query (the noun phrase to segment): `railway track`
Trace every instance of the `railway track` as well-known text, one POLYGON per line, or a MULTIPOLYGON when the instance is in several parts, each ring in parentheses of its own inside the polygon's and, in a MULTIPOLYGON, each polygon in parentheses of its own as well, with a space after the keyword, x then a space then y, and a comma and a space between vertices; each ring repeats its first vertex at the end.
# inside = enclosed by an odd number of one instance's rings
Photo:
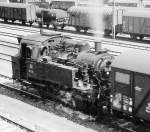
MULTIPOLYGON (((121 118, 117 118, 113 116, 109 117, 110 116, 103 116, 105 117, 101 117, 98 121, 99 122, 100 120, 100 124, 104 124, 105 125, 109 128, 114 130, 119 131, 121 130, 123 132, 149 132, 150 129, 146 130, 148 131, 143 131, 146 129, 143 125, 142 123, 141 127, 139 124, 135 124, 133 121, 121 118), (102 118, 103 120, 100 119, 102 118), (138 131, 139 130, 141 131, 138 131)), ((41 96, 38 95, 34 93, 29 92, 25 90, 22 90, 21 87, 23 86, 13 83, 13 85, 2 83, 0 83, 0 87, 6 88, 7 89, 11 91, 14 91, 20 94, 20 96, 25 95, 25 97, 32 98, 32 99, 36 99, 38 101, 43 101, 41 97, 41 96)), ((3 75, 0 74, 0 78, 4 78, 10 80, 11 80, 13 79, 7 76, 3 75)), ((52 100, 47 100, 49 99, 45 100, 44 99, 44 103, 46 101, 52 102, 52 100)), ((75 114, 77 112, 75 111, 71 112, 75 114)), ((73 115, 69 115, 71 119, 72 116, 73 115)), ((57 110, 60 112, 62 109, 59 111, 58 108, 57 110)), ((71 113, 67 113, 65 114, 69 114, 71 113)))
MULTIPOLYGON (((122 52, 124 49, 122 48, 132 49, 130 48, 134 49, 147 50, 149 51, 150 50, 150 46, 145 43, 146 44, 142 44, 138 42, 134 43, 136 42, 131 42, 116 40, 108 39, 106 38, 100 39, 96 37, 81 35, 72 34, 68 33, 63 33, 63 34, 75 39, 91 42, 97 41, 101 41, 103 46, 101 47, 105 47, 112 48, 109 51, 115 54, 120 54, 121 52, 116 50, 112 50, 117 48, 113 48, 116 47, 118 48, 119 47, 123 49, 122 52)), ((17 35, 13 33, 10 33, 0 32, 0 35, 12 37, 17 37, 15 38, 21 37, 21 35, 17 35)), ((29 29, 25 29, 24 31, 24 28, 17 27, 17 28, 10 26, 11 27, 6 27, 10 29, 12 28, 14 30, 21 30, 26 32, 26 30, 27 30, 28 33, 30 30, 29 29)), ((30 34, 31 33, 37 33, 40 31, 31 29, 31 31, 30 34)), ((57 32, 55 31, 50 31, 53 32, 57 32)), ((60 31, 59 33, 61 33, 60 31)))
POLYGON ((7 131, 12 132, 33 132, 28 129, 21 126, 17 126, 19 125, 17 124, 16 123, 9 120, 4 117, 0 116, 0 132, 9 132, 7 131))
MULTIPOLYGON (((115 119, 117 120, 113 120, 109 125, 115 127, 113 128, 118 129, 129 132, 135 132, 139 129, 130 121, 128 121, 120 119, 115 119)), ((144 45, 127 44, 122 42, 114 41, 113 42, 110 40, 102 40, 102 44, 105 45, 107 45, 119 47, 126 48, 139 49, 144 51, 145 50, 149 51, 150 49, 150 47, 146 45, 142 46, 144 45)), ((40 96, 26 91, 21 89, 19 85, 14 87, 9 85, 4 84, 0 84, 1 87, 4 87, 10 90, 15 91, 21 94, 26 94, 24 95, 29 96, 37 99, 41 99, 41 97, 40 96)), ((11 63, 11 60, 7 58, 12 56, 11 55, 6 53, 0 53, 1 56, 2 54, 2 57, 0 59, 4 61, 9 61, 7 62, 11 63)), ((9 44, 11 45, 4 44, 0 44, 1 45, 12 48, 14 48, 18 49, 17 44, 14 44, 10 42, 9 44), (11 46, 14 45, 16 46, 11 46)), ((15 34, 9 33, 10 34, 6 33, 5 32, 6 37, 8 34, 8 36, 17 37, 15 38, 20 37, 15 34)), ((12 78, 6 75, 0 75, 0 77, 7 79, 12 80, 12 78)), ((109 51, 117 55, 121 53, 120 51, 115 51, 111 50, 109 51)), ((87 41, 87 37, 80 37, 77 39, 81 40, 85 40, 87 41)), ((88 39, 91 42, 95 41, 95 38, 91 39, 88 39)), ((69 35, 71 36, 69 37, 76 38, 76 36, 69 35)), ((1 31, 0 33, 1 35, 1 31)))
MULTIPOLYGON (((99 40, 100 41, 101 41, 102 47, 106 48, 107 50, 108 48, 109 53, 114 55, 116 56, 120 54, 121 52, 122 51, 124 51, 124 49, 134 49, 150 51, 150 46, 146 45, 137 44, 133 43, 119 42, 121 41, 114 40, 112 41, 107 39, 103 39, 103 40, 99 40), (121 51, 119 50, 121 49, 121 51)), ((97 39, 95 38, 79 37, 79 36, 66 35, 74 39, 83 41, 92 42, 92 43, 96 41, 97 41, 97 39)), ((5 42, 11 45, 1 44, 0 42, 0 45, 3 45, 9 47, 15 48, 19 48, 19 46, 17 44, 9 42, 9 43, 7 42, 5 42), (15 46, 12 46, 13 45, 15 46)), ((2 35, 6 36, 10 36, 15 37, 17 38, 22 36, 11 33, 6 33, 2 35)), ((1 31, 0 33, 1 35, 1 31)))
POLYGON ((7 118, 7 115, 6 117, 3 113, 3 115, 0 115, 0 132, 35 132, 29 128, 26 127, 15 122, 16 121, 10 120, 11 119, 7 118))
MULTIPOLYGON (((44 26, 43 28, 42 26, 43 29, 48 30, 55 31, 63 33, 68 33, 76 35, 81 34, 79 35, 90 37, 94 36, 95 33, 97 37, 98 36, 103 36, 107 39, 108 39, 112 40, 112 36, 105 36, 104 33, 99 33, 94 31, 86 32, 87 33, 83 32, 75 32, 77 31, 70 29, 72 30, 68 29, 69 28, 63 30, 59 29, 60 28, 54 30, 53 28, 48 28, 44 26)), ((40 27, 36 25, 32 25, 32 27, 29 25, 23 25, 19 23, 14 23, 8 22, 6 23, 8 24, 4 23, 5 22, 1 21, 0 29, 2 26, 2 28, 6 27, 7 24, 7 26, 7 29, 16 29, 11 26, 18 26, 17 29, 18 27, 19 31, 22 31, 22 29, 25 31, 29 31, 30 33, 30 31, 34 32, 38 31, 38 30, 40 27), (26 29, 26 28, 30 28, 31 29, 26 29), (22 28, 23 27, 25 28, 22 28)), ((130 35, 122 34, 118 34, 120 35, 116 36, 117 41, 118 40, 130 42, 144 43, 148 44, 150 43, 150 39, 146 39, 141 41, 140 39, 133 39, 128 36, 130 35)))

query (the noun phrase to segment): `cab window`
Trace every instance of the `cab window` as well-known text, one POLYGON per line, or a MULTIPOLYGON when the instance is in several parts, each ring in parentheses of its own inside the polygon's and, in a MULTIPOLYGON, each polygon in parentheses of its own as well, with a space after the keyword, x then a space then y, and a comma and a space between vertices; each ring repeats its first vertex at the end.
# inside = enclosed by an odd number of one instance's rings
POLYGON ((37 60, 40 56, 41 48, 38 46, 34 46, 36 47, 32 47, 32 54, 31 58, 35 60, 37 60))

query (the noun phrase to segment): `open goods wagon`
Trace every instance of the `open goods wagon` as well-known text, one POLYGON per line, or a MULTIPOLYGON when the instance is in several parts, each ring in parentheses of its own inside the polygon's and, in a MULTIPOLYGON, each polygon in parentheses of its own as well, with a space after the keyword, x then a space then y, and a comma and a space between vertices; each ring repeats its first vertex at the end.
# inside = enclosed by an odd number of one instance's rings
POLYGON ((116 58, 112 64, 112 68, 113 78, 112 82, 113 82, 112 86, 113 92, 113 103, 112 108, 117 111, 131 115, 135 117, 149 121, 150 121, 150 71, 149 66, 150 68, 150 62, 149 60, 150 56, 150 52, 146 51, 138 50, 130 50, 123 53, 118 57, 116 58))
POLYGON ((35 23, 36 17, 36 9, 34 5, 27 4, 11 3, 7 4, 9 3, 0 3, 0 18, 3 19, 5 20, 3 21, 11 20, 13 22, 17 20, 21 21, 24 25, 27 22, 29 22, 31 25, 34 21, 35 23))

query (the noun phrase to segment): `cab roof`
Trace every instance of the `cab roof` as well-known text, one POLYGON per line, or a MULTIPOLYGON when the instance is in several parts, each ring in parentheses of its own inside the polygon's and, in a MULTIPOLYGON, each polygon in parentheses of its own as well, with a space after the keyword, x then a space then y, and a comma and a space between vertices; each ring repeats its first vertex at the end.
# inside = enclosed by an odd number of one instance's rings
POLYGON ((117 57, 116 58, 113 62, 112 65, 113 68, 117 68, 131 71, 139 73, 147 74, 150 75, 150 51, 140 50, 129 50, 122 53, 122 54, 117 57))
POLYGON ((39 46, 44 44, 44 42, 55 37, 60 37, 63 35, 56 33, 58 34, 54 33, 49 33, 51 34, 47 33, 41 33, 43 34, 38 33, 37 34, 29 35, 26 36, 22 38, 21 43, 25 43, 29 45, 34 45, 39 46))

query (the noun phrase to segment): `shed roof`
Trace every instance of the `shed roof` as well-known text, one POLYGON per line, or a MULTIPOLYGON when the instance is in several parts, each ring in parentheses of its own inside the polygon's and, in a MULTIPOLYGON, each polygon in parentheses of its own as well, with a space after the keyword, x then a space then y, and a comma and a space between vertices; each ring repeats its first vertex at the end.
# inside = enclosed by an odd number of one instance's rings
POLYGON ((123 69, 135 72, 142 73, 150 75, 150 51, 138 50, 129 50, 122 53, 122 54, 117 57, 116 58, 113 62, 112 65, 112 67, 123 69))

